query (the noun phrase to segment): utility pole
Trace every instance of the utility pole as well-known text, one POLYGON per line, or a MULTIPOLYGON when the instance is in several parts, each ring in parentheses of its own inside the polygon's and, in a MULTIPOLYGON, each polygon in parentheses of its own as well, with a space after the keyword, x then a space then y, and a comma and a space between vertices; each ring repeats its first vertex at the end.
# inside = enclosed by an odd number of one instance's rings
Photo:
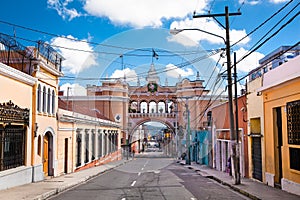
POLYGON ((186 99, 186 105, 185 103, 187 118, 187 133, 186 138, 187 148, 186 163, 187 165, 191 165, 191 161, 190 148, 190 112, 188 106, 188 99, 186 99))
POLYGON ((231 151, 231 163, 233 163, 232 168, 233 172, 234 184, 237 184, 236 185, 241 183, 240 177, 240 173, 237 166, 238 160, 237 153, 236 149, 237 149, 236 139, 236 135, 234 129, 234 125, 233 104, 232 83, 231 65, 230 52, 230 37, 229 30, 230 32, 229 23, 229 16, 241 15, 241 13, 240 12, 234 13, 230 13, 228 12, 228 8, 226 5, 225 9, 225 13, 219 14, 196 15, 193 16, 193 18, 212 17, 226 30, 226 39, 225 41, 226 45, 227 67, 228 90, 228 99, 229 109, 230 129, 231 151), (225 27, 219 22, 217 20, 215 17, 225 17, 225 27))
MULTIPOLYGON (((237 173, 240 173, 240 164, 239 155, 240 157, 239 148, 239 131, 238 114, 238 110, 239 112, 238 105, 237 87, 237 76, 236 59, 236 52, 234 52, 234 81, 235 89, 235 112, 236 110, 235 117, 235 123, 236 141, 236 155, 237 159, 236 164, 236 169, 237 173)), ((240 177, 240 174, 237 176, 240 177)))

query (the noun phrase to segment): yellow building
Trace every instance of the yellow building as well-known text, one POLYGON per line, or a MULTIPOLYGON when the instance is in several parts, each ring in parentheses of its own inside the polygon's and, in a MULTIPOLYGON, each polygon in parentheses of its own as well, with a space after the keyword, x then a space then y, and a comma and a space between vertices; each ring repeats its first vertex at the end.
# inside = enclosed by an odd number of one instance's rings
POLYGON ((264 109, 264 116, 265 160, 265 182, 269 185, 274 186, 279 185, 283 190, 300 195, 300 114, 300 69, 299 71, 300 55, 277 67, 274 68, 264 75, 263 87, 258 91, 262 93, 264 109))
POLYGON ((263 182, 265 179, 264 174, 264 161, 263 163, 265 153, 264 144, 265 135, 264 132, 264 121, 263 104, 263 100, 260 92, 257 91, 262 87, 263 76, 262 78, 263 70, 259 66, 259 69, 256 69, 249 73, 250 74, 249 78, 249 82, 247 84, 247 111, 248 119, 247 117, 248 125, 248 143, 249 177, 263 182))
POLYGON ((34 131, 32 141, 32 153, 33 181, 38 181, 43 180, 45 176, 57 176, 57 140, 58 136, 56 115, 58 106, 58 78, 62 76, 61 67, 63 57, 47 44, 40 41, 37 48, 35 47, 26 47, 34 53, 34 61, 32 67, 32 76, 36 78, 37 82, 34 88, 33 97, 32 118, 33 124, 32 124, 34 131))
POLYGON ((32 182, 32 169, 31 165, 32 161, 31 157, 32 149, 31 142, 32 136, 31 131, 32 133, 32 114, 31 114, 33 102, 32 94, 33 92, 33 87, 36 83, 36 79, 25 73, 4 64, 0 62, 0 89, 4 92, 0 96, 0 190, 3 189, 32 182))

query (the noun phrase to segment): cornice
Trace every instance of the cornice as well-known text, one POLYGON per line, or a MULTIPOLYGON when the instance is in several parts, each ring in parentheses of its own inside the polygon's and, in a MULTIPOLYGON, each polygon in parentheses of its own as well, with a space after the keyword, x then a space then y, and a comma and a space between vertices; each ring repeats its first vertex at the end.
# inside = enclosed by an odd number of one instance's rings
POLYGON ((37 79, 25 73, 13 68, 2 63, 0 63, 0 74, 11 78, 24 83, 28 85, 33 86, 37 81, 37 79))

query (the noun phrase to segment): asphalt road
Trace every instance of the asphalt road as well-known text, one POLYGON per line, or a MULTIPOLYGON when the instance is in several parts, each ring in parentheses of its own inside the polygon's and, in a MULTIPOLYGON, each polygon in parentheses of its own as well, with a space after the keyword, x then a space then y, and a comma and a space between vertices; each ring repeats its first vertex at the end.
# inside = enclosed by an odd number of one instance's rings
POLYGON ((161 200, 177 200, 213 199, 229 199, 233 200, 238 199, 248 199, 243 196, 207 178, 201 176, 195 172, 177 163, 175 163, 173 159, 155 157, 147 158, 146 156, 141 158, 136 158, 132 161, 126 164, 109 171, 93 179, 86 183, 71 189, 52 198, 52 200, 141 200, 139 199, 148 200, 161 200))

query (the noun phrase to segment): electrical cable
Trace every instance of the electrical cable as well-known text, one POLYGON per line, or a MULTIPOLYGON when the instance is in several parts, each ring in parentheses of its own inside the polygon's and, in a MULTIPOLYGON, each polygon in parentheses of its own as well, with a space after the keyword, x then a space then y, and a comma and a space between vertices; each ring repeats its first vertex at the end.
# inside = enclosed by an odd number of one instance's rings
POLYGON ((235 46, 235 45, 251 35, 264 25, 274 17, 287 7, 293 0, 291 0, 287 3, 276 12, 267 19, 262 23, 254 29, 247 34, 247 35, 243 37, 239 40, 233 44, 232 43, 231 47, 235 46))

